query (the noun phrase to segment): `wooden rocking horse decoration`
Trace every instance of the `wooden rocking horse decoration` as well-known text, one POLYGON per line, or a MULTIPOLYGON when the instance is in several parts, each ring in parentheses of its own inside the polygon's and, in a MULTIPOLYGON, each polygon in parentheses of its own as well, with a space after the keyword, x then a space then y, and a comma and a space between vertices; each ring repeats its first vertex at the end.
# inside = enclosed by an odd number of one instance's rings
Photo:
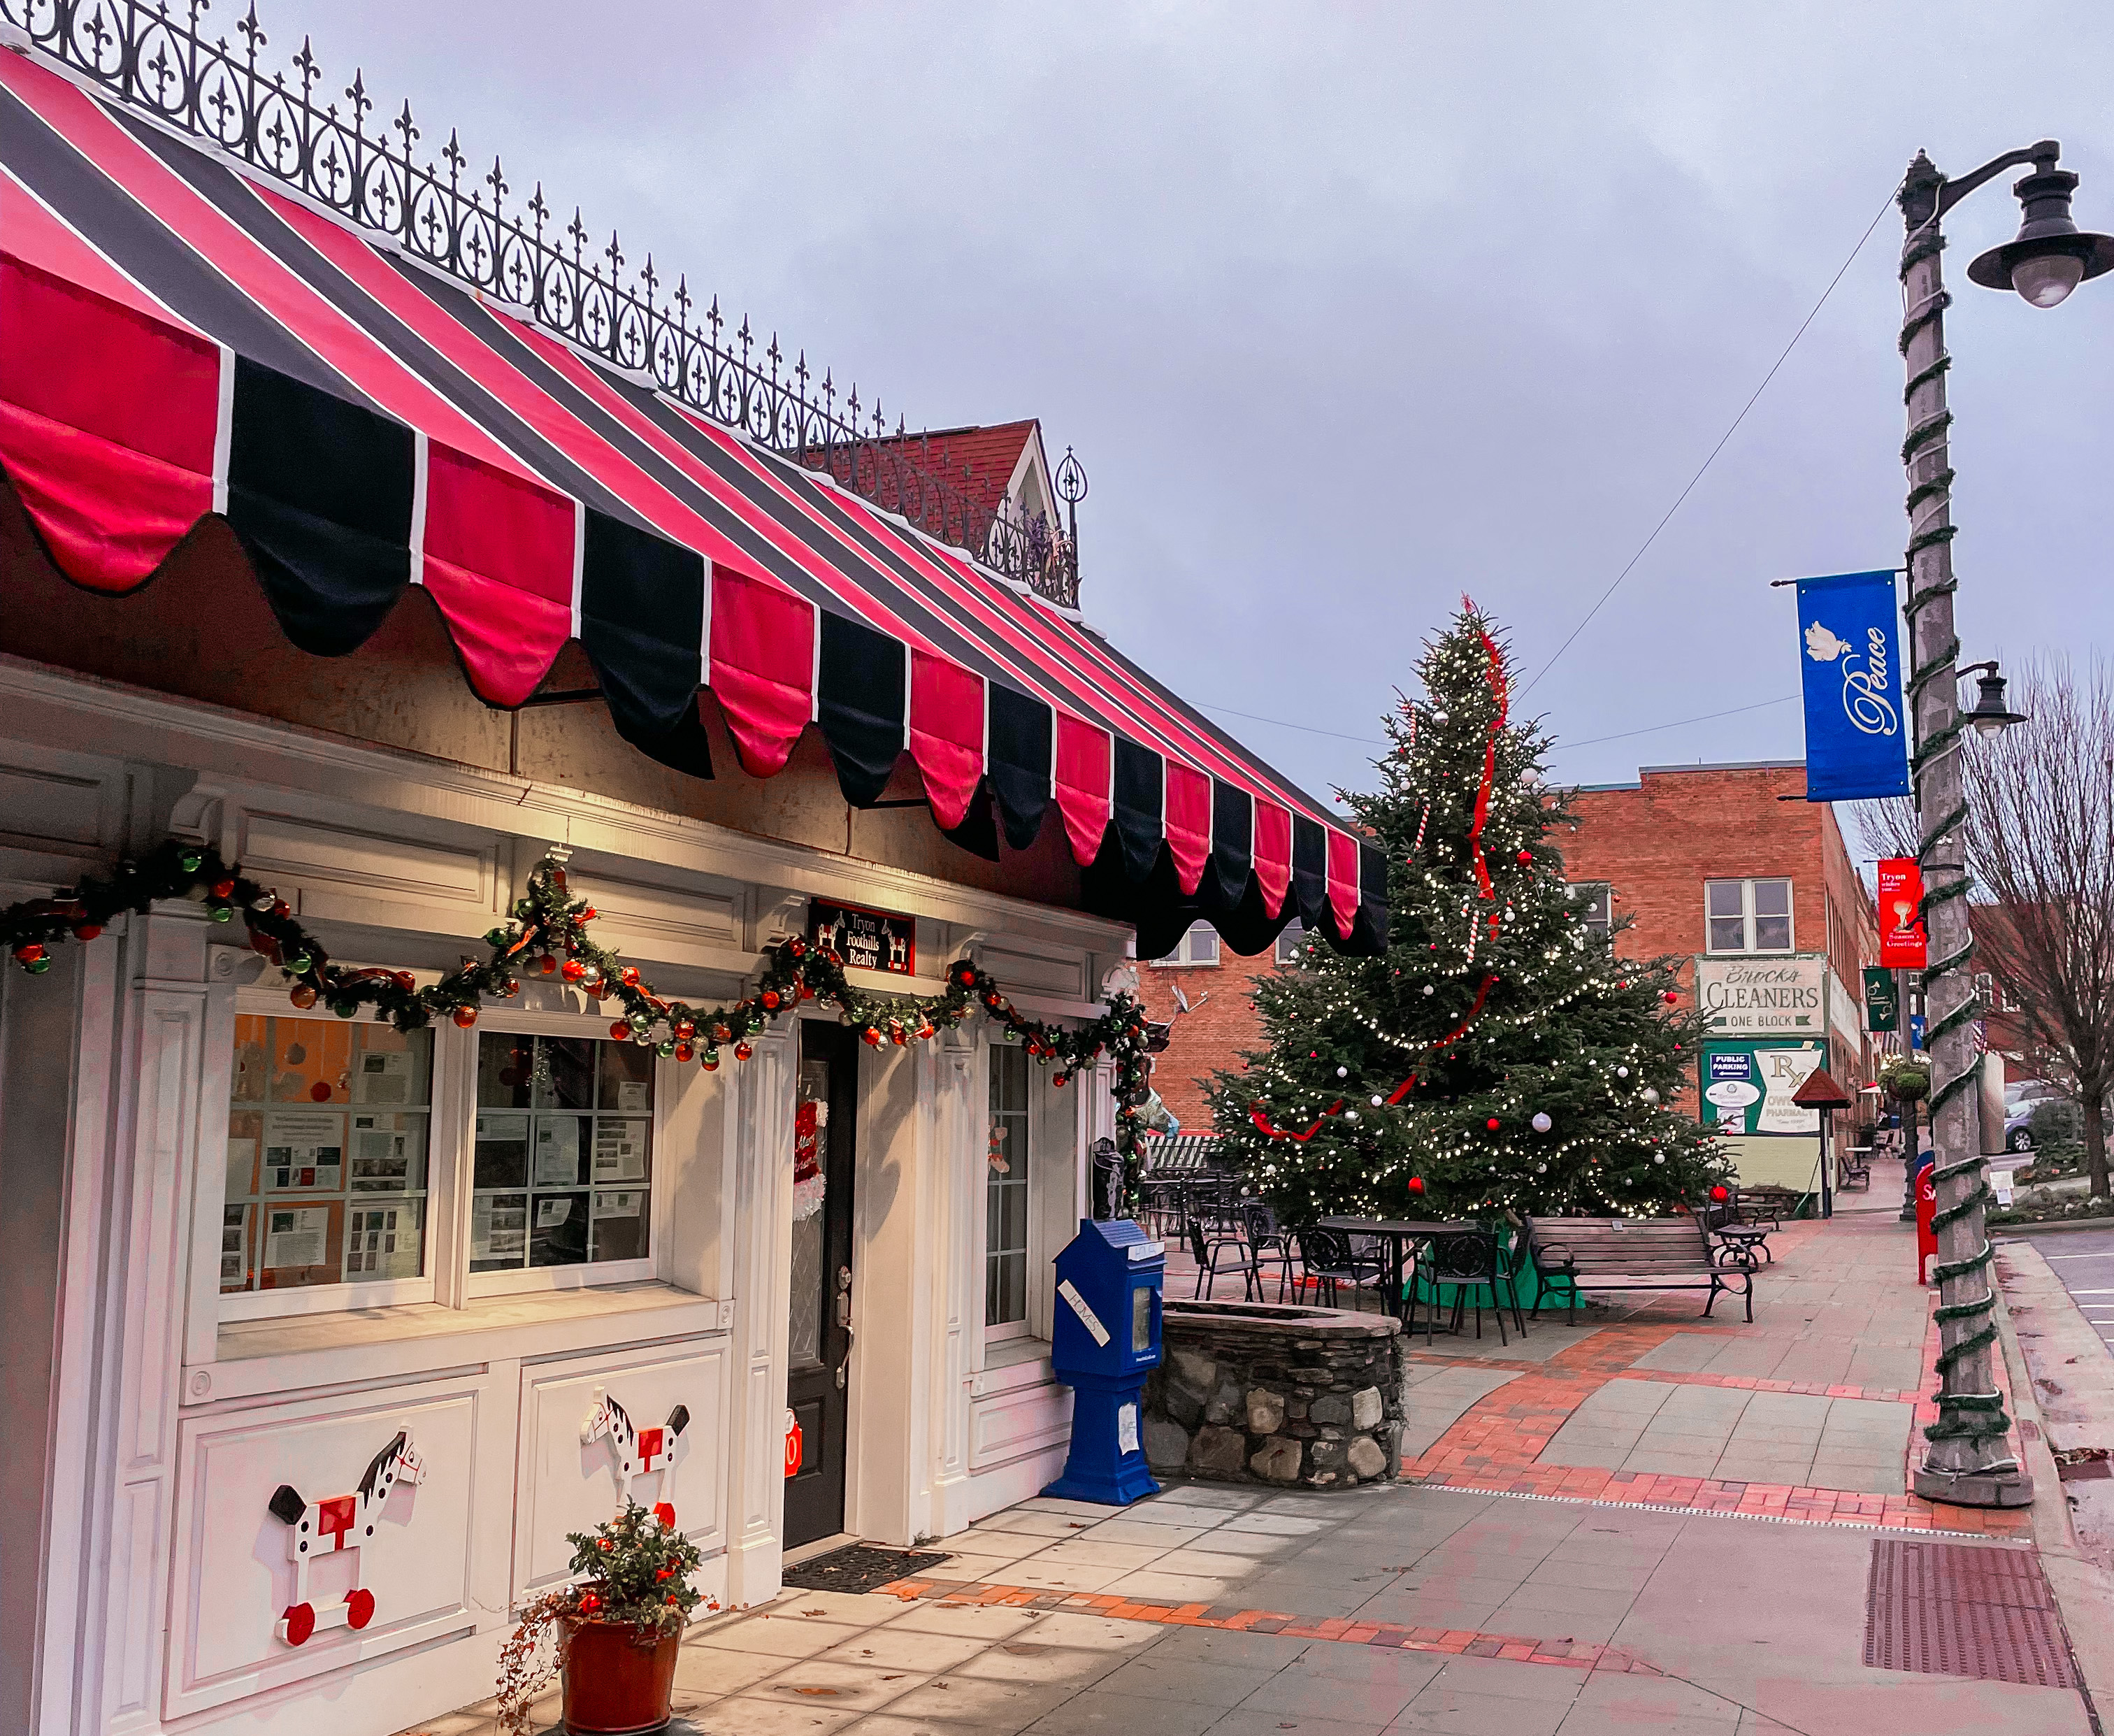
POLYGON ((661 1427, 638 1428, 622 1404, 606 1392, 599 1392, 579 1433, 583 1445, 606 1436, 613 1450, 620 1509, 632 1499, 630 1485, 638 1477, 657 1474, 661 1479, 653 1511, 664 1524, 674 1528, 675 1518, 673 1501, 675 1468, 689 1450, 686 1431, 691 1417, 685 1404, 677 1404, 661 1427))
POLYGON ((290 1485, 281 1484, 270 1498, 268 1510, 288 1527, 288 1555, 295 1564, 294 1597, 275 1626, 276 1637, 292 1647, 304 1644, 318 1628, 346 1627, 356 1631, 367 1626, 376 1610, 375 1596, 359 1582, 364 1573, 356 1569, 354 1586, 344 1598, 318 1610, 308 1601, 308 1569, 318 1556, 349 1551, 357 1554, 373 1535, 380 1508, 399 1481, 415 1485, 423 1480, 425 1469, 408 1430, 400 1430, 370 1462, 354 1492, 309 1501, 290 1485))

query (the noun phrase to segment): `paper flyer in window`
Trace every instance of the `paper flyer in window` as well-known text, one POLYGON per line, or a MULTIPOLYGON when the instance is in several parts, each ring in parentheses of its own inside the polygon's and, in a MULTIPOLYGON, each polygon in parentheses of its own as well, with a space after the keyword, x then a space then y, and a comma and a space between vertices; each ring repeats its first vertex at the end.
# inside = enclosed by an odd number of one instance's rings
POLYGON ((647 1125, 642 1121, 615 1121, 605 1119, 597 1122, 593 1153, 593 1180, 597 1184, 645 1179, 647 1125))
POLYGON ((292 1209, 272 1209, 267 1213, 263 1266, 268 1270, 310 1267, 326 1263, 330 1212, 327 1206, 292 1209))
POLYGON ((267 1191, 336 1189, 341 1184, 345 1125, 343 1114, 329 1111, 276 1110, 266 1113, 264 1136, 263 1187, 267 1191))
POLYGON ((475 1133, 478 1140, 525 1141, 528 1136, 529 1116, 524 1112, 481 1112, 476 1117, 475 1133))
POLYGON ((625 1080, 618 1083, 615 1106, 619 1111, 628 1113, 644 1113, 651 1110, 651 1082, 625 1080))
POLYGON ((255 1138, 229 1136, 226 1143, 226 1194, 234 1197, 246 1196, 255 1191, 255 1170, 258 1143, 255 1138))
POLYGON ((405 1104, 410 1101, 410 1089, 413 1077, 413 1056, 407 1051, 371 1051, 360 1055, 351 1079, 353 1100, 360 1103, 379 1105, 405 1104))
POLYGON ((420 1154, 416 1125, 408 1117, 355 1115, 351 1120, 350 1182, 350 1191, 402 1193, 415 1189, 422 1180, 416 1170, 420 1154))
POLYGON ((368 1280, 419 1276, 421 1227, 416 1212, 402 1206, 355 1207, 349 1210, 345 1269, 345 1277, 368 1280))
POLYGON ((243 1285, 247 1280, 246 1257, 250 1207, 241 1204, 224 1206, 221 1248, 220 1282, 222 1288, 243 1285))
POLYGON ((547 1116, 538 1119, 535 1134, 533 1184, 539 1188, 574 1186, 579 1180, 580 1121, 569 1116, 547 1116))
POLYGON ((471 1256, 474 1260, 511 1259, 518 1262, 525 1252, 527 1214, 525 1199, 520 1195, 495 1196, 480 1195, 474 1197, 471 1225, 471 1256))
POLYGON ((570 1219, 574 1201, 570 1196, 543 1198, 537 1200, 536 1229, 539 1231, 547 1230, 563 1225, 570 1219))
POLYGON ((595 1218, 636 1218, 641 1214, 646 1196, 642 1189, 600 1191, 594 1195, 593 1212, 595 1218))

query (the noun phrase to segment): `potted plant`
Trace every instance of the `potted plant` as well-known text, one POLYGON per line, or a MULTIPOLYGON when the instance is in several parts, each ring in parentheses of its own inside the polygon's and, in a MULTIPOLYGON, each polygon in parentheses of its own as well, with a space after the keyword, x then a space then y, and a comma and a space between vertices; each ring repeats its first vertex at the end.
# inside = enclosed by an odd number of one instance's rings
POLYGON ((670 1720, 674 1673, 683 1629, 702 1602, 709 1614, 721 1607, 689 1583, 702 1558, 675 1527, 673 1508, 663 1502, 650 1510, 627 1500, 622 1511, 591 1532, 568 1534, 575 1581, 536 1600, 519 1610, 519 1625, 501 1650, 497 1700, 500 1727, 511 1736, 529 1736, 529 1704, 556 1674, 562 1679, 563 1728, 574 1736, 640 1736, 664 1729, 670 1720))

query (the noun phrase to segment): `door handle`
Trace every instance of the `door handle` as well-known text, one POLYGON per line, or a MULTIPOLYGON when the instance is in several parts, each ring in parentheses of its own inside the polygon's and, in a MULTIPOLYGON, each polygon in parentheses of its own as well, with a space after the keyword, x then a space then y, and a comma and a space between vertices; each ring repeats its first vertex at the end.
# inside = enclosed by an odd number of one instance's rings
POLYGON ((846 1342, 844 1353, 835 1367, 835 1385, 840 1391, 847 1387, 850 1340, 853 1335, 851 1295, 852 1272, 848 1266, 840 1265, 837 1270, 835 1307, 835 1323, 845 1332, 846 1342))

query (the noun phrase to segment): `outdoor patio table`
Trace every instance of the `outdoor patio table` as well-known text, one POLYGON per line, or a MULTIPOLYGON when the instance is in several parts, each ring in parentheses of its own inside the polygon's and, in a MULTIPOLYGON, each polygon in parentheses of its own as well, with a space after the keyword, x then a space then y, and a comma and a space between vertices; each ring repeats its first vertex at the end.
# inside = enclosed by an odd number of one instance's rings
POLYGON ((1374 1236, 1388 1240, 1390 1249, 1389 1293, 1392 1308, 1409 1328, 1405 1293, 1408 1245, 1448 1234, 1473 1231, 1481 1227, 1475 1224, 1431 1221, 1372 1220, 1345 1216, 1325 1216, 1317 1221, 1319 1227, 1350 1234, 1374 1236))

